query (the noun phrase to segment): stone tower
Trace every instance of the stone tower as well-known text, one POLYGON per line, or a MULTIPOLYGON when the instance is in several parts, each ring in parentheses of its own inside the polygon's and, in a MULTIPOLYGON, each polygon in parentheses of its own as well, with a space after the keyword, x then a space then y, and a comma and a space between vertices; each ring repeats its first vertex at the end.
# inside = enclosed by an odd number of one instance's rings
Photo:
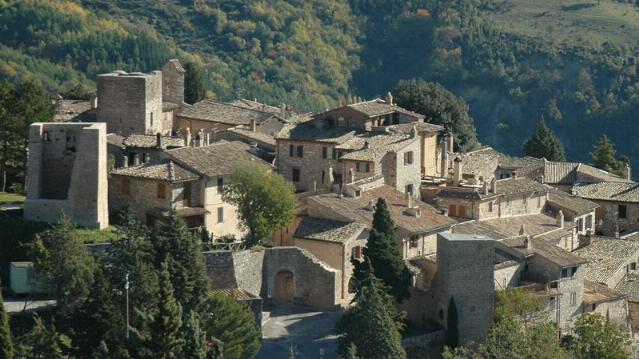
POLYGON ((447 324, 448 306, 453 297, 454 299, 457 309, 459 340, 460 345, 483 342, 493 322, 495 289, 494 284, 494 264, 495 256, 494 241, 488 237, 475 235, 455 234, 447 232, 438 234, 437 245, 438 285, 438 293, 439 319, 446 328, 447 324))
POLYGON ((178 59, 171 59, 162 67, 162 93, 164 102, 169 102, 181 105, 184 101, 184 87, 185 71, 178 59))
POLYGON ((63 211, 75 224, 86 227, 106 228, 109 224, 108 214, 107 154, 106 137, 106 123, 35 123, 30 126, 26 185, 27 195, 24 206, 24 216, 26 220, 49 222, 56 222, 63 211))
POLYGON ((116 71, 111 73, 98 75, 97 80, 98 104, 97 118, 99 122, 107 122, 107 133, 114 133, 124 136, 128 136, 132 134, 150 134, 154 135, 158 132, 164 132, 162 125, 162 91, 163 77, 162 72, 156 71, 149 73, 116 71))

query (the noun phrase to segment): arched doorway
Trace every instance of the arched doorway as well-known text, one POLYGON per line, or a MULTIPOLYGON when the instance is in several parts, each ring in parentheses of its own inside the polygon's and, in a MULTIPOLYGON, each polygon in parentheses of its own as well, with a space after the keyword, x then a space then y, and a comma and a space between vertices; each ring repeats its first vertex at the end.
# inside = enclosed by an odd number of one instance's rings
POLYGON ((288 270, 280 270, 276 275, 274 281, 274 296, 276 300, 281 303, 285 303, 292 304, 295 292, 295 280, 294 273, 288 270))

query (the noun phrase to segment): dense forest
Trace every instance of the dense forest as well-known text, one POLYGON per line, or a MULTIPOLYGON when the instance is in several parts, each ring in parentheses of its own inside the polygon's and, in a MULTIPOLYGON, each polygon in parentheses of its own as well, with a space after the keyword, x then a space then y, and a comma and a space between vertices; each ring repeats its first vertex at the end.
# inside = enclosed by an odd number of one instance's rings
POLYGON ((639 169, 639 127, 633 121, 639 110, 639 78, 637 74, 639 26, 639 7, 631 1, 593 0, 551 1, 501 0, 161 0, 0 0, 0 79, 30 78, 42 83, 53 92, 61 92, 79 83, 90 88, 97 73, 118 69, 147 71, 159 68, 165 60, 174 56, 202 67, 210 94, 224 101, 240 96, 272 103, 289 102, 299 109, 322 110, 353 96, 368 98, 386 93, 402 79, 421 79, 439 83, 466 101, 478 132, 479 141, 511 154, 521 154, 522 143, 533 134, 541 117, 565 145, 567 160, 589 161, 593 144, 605 133, 616 145, 619 153, 629 156, 639 169))

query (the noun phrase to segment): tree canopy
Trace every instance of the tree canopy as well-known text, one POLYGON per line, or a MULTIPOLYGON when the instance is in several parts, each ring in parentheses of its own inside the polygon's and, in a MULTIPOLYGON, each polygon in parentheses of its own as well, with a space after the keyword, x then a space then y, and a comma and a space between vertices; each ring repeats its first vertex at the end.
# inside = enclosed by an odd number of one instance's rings
POLYGON ((593 145, 593 151, 591 154, 593 165, 598 168, 620 175, 623 175, 624 166, 628 165, 629 160, 625 157, 616 158, 616 152, 614 144, 608 138, 605 134, 593 145))
POLYGON ((522 150, 524 155, 539 158, 544 158, 550 161, 565 161, 565 157, 563 145, 551 130, 546 125, 543 118, 539 121, 537 129, 534 135, 524 143, 522 150))
POLYGON ((630 341, 629 333, 620 325, 597 314, 584 314, 578 318, 575 324, 574 335, 573 341, 571 347, 574 358, 579 359, 621 359, 628 358, 628 353, 630 341))
POLYGON ((280 175, 272 171, 266 166, 250 162, 246 162, 237 166, 230 175, 230 183, 223 188, 223 199, 227 202, 237 206, 242 227, 247 228, 246 244, 252 246, 264 242, 272 233, 289 225, 294 217, 297 204, 293 186, 280 175))
POLYGON ((2 299, 2 294, 0 291, 0 359, 14 359, 14 354, 13 345, 8 320, 8 316, 4 306, 3 297, 2 299))
POLYGON ((184 80, 184 98, 185 102, 189 104, 193 104, 205 98, 206 94, 206 89, 204 85, 204 81, 202 71, 196 64, 190 62, 185 64, 184 68, 186 72, 184 80))

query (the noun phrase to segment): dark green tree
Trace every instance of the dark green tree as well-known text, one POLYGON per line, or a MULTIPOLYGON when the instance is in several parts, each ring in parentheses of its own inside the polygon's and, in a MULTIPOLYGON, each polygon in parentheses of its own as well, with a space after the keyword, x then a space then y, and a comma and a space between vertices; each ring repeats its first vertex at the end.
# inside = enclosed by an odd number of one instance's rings
POLYGON ((190 311, 188 315, 183 329, 185 340, 184 349, 182 355, 182 359, 207 359, 207 350, 208 346, 205 332, 201 325, 201 321, 198 314, 194 311, 190 311))
POLYGON ((142 311, 136 308, 136 314, 140 317, 141 325, 139 328, 133 329, 135 340, 133 350, 141 357, 147 357, 167 359, 176 359, 181 357, 184 341, 182 330, 182 307, 176 300, 173 295, 173 290, 167 263, 162 263, 159 278, 160 288, 156 302, 157 306, 146 311, 142 311))
POLYGON ((357 281, 359 281, 365 278, 369 260, 376 277, 380 278, 390 293, 399 303, 410 296, 409 289, 411 285, 411 275, 403 260, 399 247, 395 241, 395 237, 394 233, 395 225, 392 219, 386 203, 383 198, 379 198, 376 204, 372 227, 367 244, 363 251, 365 258, 364 262, 353 260, 355 271, 354 275, 357 281))
POLYGON ((204 86, 204 83, 202 71, 200 67, 190 62, 185 64, 184 68, 186 72, 184 80, 184 90, 185 102, 189 104, 193 104, 205 98, 206 96, 206 90, 204 86))
POLYGON ((463 99, 457 97, 441 85, 437 83, 433 83, 418 79, 413 79, 409 80, 400 80, 393 91, 394 98, 398 105, 410 110, 421 114, 427 117, 425 121, 444 126, 446 132, 453 135, 455 139, 455 149, 465 151, 473 150, 479 146, 473 121, 468 112, 468 106, 463 99))
POLYGON ((539 158, 545 158, 550 161, 565 161, 565 157, 563 145, 555 135, 545 124, 543 117, 539 122, 535 133, 532 138, 528 139, 524 144, 522 148, 524 155, 539 158))
POLYGON ((605 318, 598 314, 584 314, 578 318, 575 324, 575 336, 572 343, 571 348, 574 358, 579 359, 619 359, 628 358, 628 351, 630 343, 630 338, 628 333, 620 325, 605 318))
POLYGON ((26 163, 26 151, 29 133, 29 126, 35 122, 48 122, 53 119, 54 108, 45 90, 34 82, 20 82, 15 86, 7 81, 0 82, 0 117, 1 121, 0 132, 0 192, 6 191, 7 185, 7 171, 12 171, 22 182, 26 163))
POLYGON ((397 359, 406 358, 406 354, 401 345, 402 318, 398 315, 393 298, 387 293, 383 283, 373 273, 372 267, 368 264, 366 269, 361 272, 365 276, 360 280, 358 290, 354 299, 355 304, 340 318, 335 327, 335 331, 338 336, 338 352, 344 357, 352 345, 356 346, 359 357, 364 358, 397 359))
POLYGON ((351 343, 347 348, 345 353, 343 357, 345 359, 358 359, 357 352, 357 348, 355 344, 351 343))
POLYGON ((593 151, 591 155, 594 166, 603 170, 616 173, 620 172, 621 168, 626 163, 622 163, 616 159, 616 152, 614 144, 608 139, 608 137, 604 134, 600 139, 594 146, 593 151))
POLYGON ((447 318, 446 339, 446 343, 447 347, 452 348, 456 348, 459 344, 458 314, 458 313, 455 301, 453 297, 450 297, 447 313, 447 318))
POLYGON ((60 334, 56 330, 52 322, 47 326, 43 320, 35 313, 33 319, 34 324, 30 331, 20 338, 17 348, 17 357, 22 358, 45 359, 62 359, 69 358, 63 353, 63 348, 69 348, 71 345, 69 338, 60 334))
POLYGON ((0 359, 14 359, 14 354, 12 340, 8 320, 8 316, 3 303, 2 293, 0 291, 0 359))
POLYGON ((251 358, 256 354, 260 347, 260 335, 256 327, 254 317, 252 313, 247 307, 237 303, 234 299, 220 293, 216 293, 209 296, 206 301, 204 307, 203 326, 206 331, 207 338, 213 338, 223 343, 223 357, 226 359, 246 359, 251 358))
POLYGON ((37 272, 41 274, 47 286, 52 292, 57 302, 57 311, 62 318, 68 318, 78 306, 82 304, 88 295, 93 282, 96 265, 93 256, 76 233, 75 228, 66 215, 62 214, 57 224, 51 229, 39 235, 34 244, 34 262, 37 272))
POLYGON ((176 299, 186 311, 198 310, 209 289, 209 279, 205 268, 200 237, 190 232, 183 220, 172 216, 155 231, 152 236, 153 249, 156 263, 167 263, 176 299))
POLYGON ((292 184, 288 182, 280 175, 272 171, 266 166, 250 162, 240 164, 234 169, 230 177, 230 183, 223 190, 223 199, 227 202, 234 204, 238 207, 239 216, 242 226, 248 230, 246 240, 247 246, 253 246, 265 241, 272 233, 289 225, 294 218, 297 202, 292 184))

